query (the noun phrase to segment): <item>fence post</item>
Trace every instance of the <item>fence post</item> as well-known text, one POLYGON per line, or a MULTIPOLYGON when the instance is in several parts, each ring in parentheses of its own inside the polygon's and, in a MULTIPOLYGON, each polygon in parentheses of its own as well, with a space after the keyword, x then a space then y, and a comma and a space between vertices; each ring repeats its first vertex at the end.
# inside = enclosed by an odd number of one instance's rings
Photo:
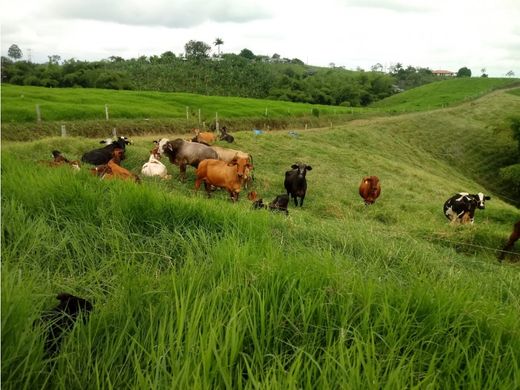
POLYGON ((36 108, 37 122, 41 122, 41 113, 39 104, 36 104, 36 108))
POLYGON ((66 137, 67 133, 66 132, 66 127, 63 123, 61 126, 61 135, 62 137, 66 137))
POLYGON ((108 105, 109 104, 105 104, 105 114, 107 122, 109 120, 108 105))
POLYGON ((215 116, 216 120, 215 118, 216 122, 216 131, 218 134, 219 130, 219 125, 218 116, 218 112, 216 112, 216 118, 215 116))
POLYGON ((186 106, 186 119, 188 122, 189 118, 189 108, 190 107, 186 106))
POLYGON ((118 137, 117 136, 117 133, 116 128, 113 128, 113 129, 112 133, 114 138, 118 137))
POLYGON ((201 121, 201 110, 199 107, 198 112, 198 123, 200 127, 201 121))

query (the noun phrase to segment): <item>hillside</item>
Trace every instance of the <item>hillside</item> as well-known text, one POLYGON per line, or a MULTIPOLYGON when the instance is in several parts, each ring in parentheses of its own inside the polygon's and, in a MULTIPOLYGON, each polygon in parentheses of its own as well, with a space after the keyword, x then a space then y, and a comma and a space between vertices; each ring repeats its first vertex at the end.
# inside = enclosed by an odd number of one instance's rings
POLYGON ((374 103, 369 106, 373 108, 380 108, 396 112, 409 111, 422 111, 451 106, 461 102, 473 100, 497 89, 505 88, 515 86, 520 86, 520 80, 509 78, 454 78, 431 83, 405 91, 374 103))
MULTIPOLYGON (((7 388, 76 388, 88 383, 98 387, 315 388, 514 388, 519 381, 520 351, 520 278, 517 264, 496 262, 496 254, 520 214, 494 187, 497 165, 515 156, 514 144, 507 132, 494 133, 493 128, 520 111, 520 96, 499 91, 453 108, 395 116, 352 121, 334 128, 300 130, 295 138, 280 130, 255 136, 249 132, 236 132, 236 147, 253 153, 255 168, 255 188, 267 201, 283 191, 283 175, 293 162, 302 161, 313 166, 307 177, 309 186, 304 208, 296 209, 290 204, 289 217, 251 209, 244 193, 235 205, 220 191, 211 200, 193 191, 194 170, 190 168, 187 182, 144 180, 142 184, 99 181, 84 171, 75 175, 67 169, 50 169, 36 163, 57 148, 72 159, 97 146, 96 140, 77 137, 2 143, 2 384, 7 388), (51 365, 42 360, 41 328, 31 326, 44 308, 52 307, 57 291, 68 291, 91 299, 96 305, 87 325, 78 324, 51 365), (450 226, 442 213, 443 202, 457 191, 484 192, 492 197, 485 210, 478 210, 474 226, 450 226), (362 176, 375 173, 382 179, 382 196, 373 206, 365 207, 356 191, 362 176)), ((137 173, 147 157, 155 136, 135 137, 123 165, 137 173)), ((176 179, 179 170, 165 162, 176 179)))

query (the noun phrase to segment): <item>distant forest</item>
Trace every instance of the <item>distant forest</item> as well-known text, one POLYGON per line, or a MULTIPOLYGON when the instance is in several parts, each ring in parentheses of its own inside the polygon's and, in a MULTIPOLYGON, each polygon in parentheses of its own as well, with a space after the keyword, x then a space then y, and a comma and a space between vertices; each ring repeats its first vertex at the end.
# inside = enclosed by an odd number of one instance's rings
POLYGON ((200 41, 190 41, 185 46, 186 54, 177 56, 170 51, 157 55, 129 59, 113 56, 101 61, 79 61, 75 59, 61 60, 60 56, 52 55, 47 63, 39 64, 15 58, 1 57, 1 83, 50 87, 73 87, 181 92, 209 95, 246 97, 343 106, 366 106, 402 90, 439 80, 428 68, 402 67, 399 63, 387 73, 382 72, 382 65, 376 64, 369 72, 359 69, 354 71, 332 66, 325 68, 306 65, 300 60, 284 58, 277 54, 270 57, 255 54, 246 48, 238 54, 221 54, 209 56, 210 46, 200 41))

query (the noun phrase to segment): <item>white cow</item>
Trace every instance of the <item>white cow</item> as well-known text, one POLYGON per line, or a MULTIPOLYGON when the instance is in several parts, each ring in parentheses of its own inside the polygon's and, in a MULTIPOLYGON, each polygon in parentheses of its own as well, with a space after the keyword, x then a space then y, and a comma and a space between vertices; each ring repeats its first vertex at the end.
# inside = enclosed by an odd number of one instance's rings
POLYGON ((172 175, 168 175, 166 166, 160 161, 161 156, 158 152, 158 148, 157 147, 151 150, 150 157, 147 163, 144 164, 141 170, 142 175, 150 177, 157 176, 161 177, 163 179, 170 179, 172 175))

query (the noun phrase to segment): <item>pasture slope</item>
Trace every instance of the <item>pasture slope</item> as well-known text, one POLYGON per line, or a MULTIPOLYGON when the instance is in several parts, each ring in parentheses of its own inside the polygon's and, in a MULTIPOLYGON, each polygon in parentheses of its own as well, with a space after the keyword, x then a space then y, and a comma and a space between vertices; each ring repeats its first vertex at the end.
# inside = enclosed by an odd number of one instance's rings
MULTIPOLYGON (((520 278, 517 263, 497 263, 496 254, 520 214, 518 209, 502 200, 492 187, 499 162, 514 158, 515 145, 507 133, 493 131, 509 116, 520 112, 520 96, 500 91, 450 109, 350 122, 340 127, 302 131, 292 138, 286 131, 270 132, 256 137, 249 132, 236 132, 236 147, 254 154, 256 190, 268 201, 283 191, 283 173, 297 160, 314 166, 307 176, 309 188, 303 209, 290 208, 290 216, 251 210, 244 193, 235 205, 220 191, 211 200, 193 191, 194 172, 191 168, 186 184, 176 180, 179 171, 166 162, 175 179, 171 181, 143 180, 142 184, 100 181, 84 170, 74 175, 68 168, 51 169, 35 163, 57 148, 72 159, 97 146, 97 140, 81 138, 50 138, 28 142, 3 142, 2 151, 2 385, 7 389, 58 388, 310 388, 379 389, 427 388, 514 389, 520 381, 520 278), (65 341, 57 358, 43 360, 43 328, 33 325, 43 310, 55 304, 54 294, 64 290, 92 300, 95 308, 87 324, 78 324, 65 341), (443 202, 456 191, 485 192, 492 197, 485 210, 478 210, 474 226, 450 226, 442 213, 443 202), (363 175, 379 175, 383 194, 373 206, 365 207, 356 190, 363 175)), ((147 158, 154 136, 136 137, 123 165, 137 173, 147 158)))

